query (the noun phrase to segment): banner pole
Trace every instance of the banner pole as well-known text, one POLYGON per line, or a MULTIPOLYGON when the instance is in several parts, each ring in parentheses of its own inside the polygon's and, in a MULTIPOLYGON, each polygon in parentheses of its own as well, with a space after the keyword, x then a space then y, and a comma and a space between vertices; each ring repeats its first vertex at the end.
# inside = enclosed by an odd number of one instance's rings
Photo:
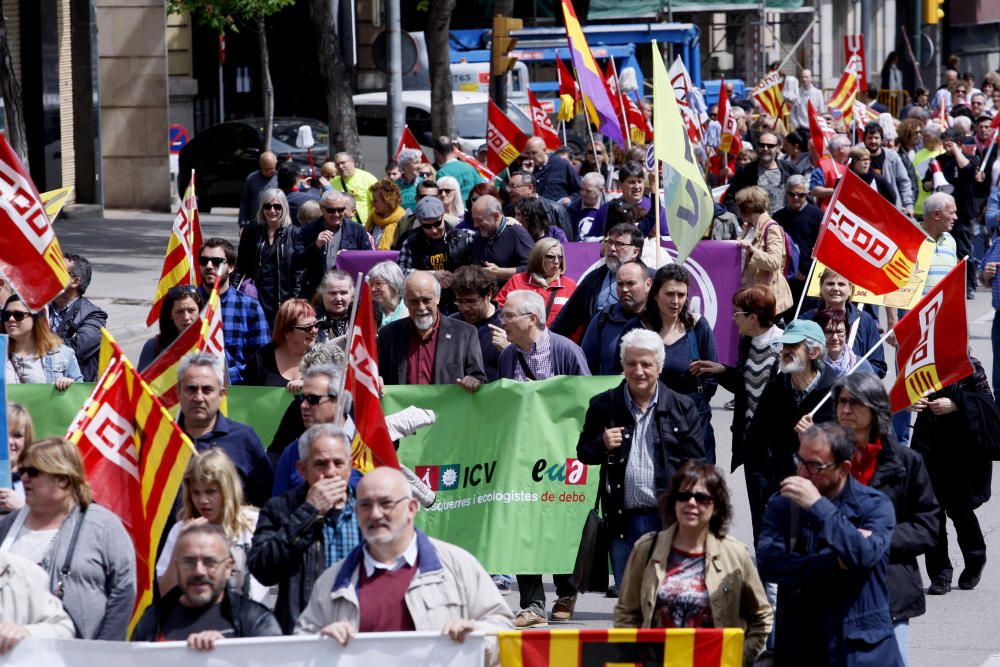
POLYGON ((630 136, 630 126, 622 95, 620 80, 617 71, 616 65, 614 61, 614 57, 609 57, 610 60, 613 74, 615 78, 616 89, 619 100, 619 104, 621 111, 624 125, 626 145, 627 149, 631 149, 632 147, 630 136))
POLYGON ((661 264, 661 250, 660 209, 660 188, 659 184, 660 160, 654 157, 654 184, 652 196, 652 203, 654 210, 654 222, 656 250, 655 260, 657 270, 661 264))
POLYGON ((801 310, 808 293, 817 262, 816 258, 813 256, 809 271, 806 277, 804 286, 793 319, 798 319, 801 310))
POLYGON ((983 159, 980 164, 978 171, 980 173, 984 173, 986 164, 989 159, 991 154, 993 150, 997 139, 997 135, 1000 130, 994 130, 992 138, 987 151, 985 154, 983 159))
POLYGON ((338 400, 336 425, 342 426, 346 421, 346 402, 343 398, 343 394, 345 390, 348 368, 350 363, 351 343, 353 339, 358 309, 358 303, 361 297, 361 291, 363 287, 363 274, 358 272, 356 280, 354 297, 352 301, 351 312, 345 345, 345 349, 344 366, 337 393, 338 400))
MULTIPOLYGON (((884 344, 888 337, 894 333, 894 328, 890 328, 868 352, 862 357, 848 370, 845 376, 851 374, 877 350, 884 344)), ((808 414, 811 419, 815 414, 832 396, 832 389, 824 397, 808 414)))

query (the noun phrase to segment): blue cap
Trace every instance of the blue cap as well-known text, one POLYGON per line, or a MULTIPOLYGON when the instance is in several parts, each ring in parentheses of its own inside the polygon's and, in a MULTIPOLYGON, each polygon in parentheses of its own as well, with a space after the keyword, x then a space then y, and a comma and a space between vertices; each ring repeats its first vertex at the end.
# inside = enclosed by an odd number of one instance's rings
POLYGON ((824 345, 826 344, 826 338, 823 329, 815 322, 810 320, 796 319, 789 324, 784 331, 779 341, 784 344, 798 344, 808 338, 824 345))

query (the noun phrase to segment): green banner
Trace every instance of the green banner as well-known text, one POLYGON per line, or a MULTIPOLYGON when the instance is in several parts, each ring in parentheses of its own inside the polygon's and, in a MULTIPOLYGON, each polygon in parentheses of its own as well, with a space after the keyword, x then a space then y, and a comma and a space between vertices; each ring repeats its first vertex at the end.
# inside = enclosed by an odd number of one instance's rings
POLYGON ((383 405, 388 414, 411 405, 435 411, 437 423, 402 441, 399 451, 401 461, 437 490, 436 505, 417 514, 417 524, 429 534, 458 545, 473 553, 488 571, 514 573, 571 573, 587 511, 594 506, 598 468, 581 465, 576 459, 576 446, 590 397, 621 382, 621 377, 563 377, 543 381, 522 383, 505 380, 481 386, 474 395, 453 386, 420 387, 411 386, 389 387, 383 405))

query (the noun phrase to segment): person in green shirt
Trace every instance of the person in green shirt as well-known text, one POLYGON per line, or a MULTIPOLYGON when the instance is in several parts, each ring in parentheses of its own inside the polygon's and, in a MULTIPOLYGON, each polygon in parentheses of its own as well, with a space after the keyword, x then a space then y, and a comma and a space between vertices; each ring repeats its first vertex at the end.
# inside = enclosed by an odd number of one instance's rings
POLYGON ((396 181, 401 193, 401 206, 411 214, 415 208, 416 203, 417 185, 422 180, 419 176, 419 167, 424 158, 423 152, 415 149, 405 148, 400 153, 398 160, 401 175, 396 181))
POLYGON ((458 181, 461 192, 461 200, 466 202, 473 187, 483 181, 476 169, 467 163, 458 159, 455 146, 450 138, 446 136, 437 137, 434 146, 435 159, 438 166, 437 171, 437 178, 448 176, 454 177, 458 181))
POLYGON ((355 221, 364 226, 372 209, 372 196, 370 188, 380 180, 372 174, 362 169, 357 168, 354 157, 345 151, 335 154, 334 161, 338 174, 329 180, 330 184, 334 189, 350 194, 356 202, 356 212, 355 221))

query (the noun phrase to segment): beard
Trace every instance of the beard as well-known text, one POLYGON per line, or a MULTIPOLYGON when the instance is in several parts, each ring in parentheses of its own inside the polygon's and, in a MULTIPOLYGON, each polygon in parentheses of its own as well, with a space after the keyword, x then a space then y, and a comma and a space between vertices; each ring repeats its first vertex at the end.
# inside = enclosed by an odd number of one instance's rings
POLYGON ((413 316, 413 322, 417 329, 421 331, 425 331, 433 327, 435 322, 435 316, 431 314, 413 316))
POLYGON ((795 356, 791 361, 787 362, 783 360, 779 360, 779 367, 782 373, 791 374, 804 372, 807 368, 806 362, 795 356))
POLYGON ((198 608, 202 608, 210 606, 217 600, 225 588, 228 579, 216 580, 209 576, 205 575, 192 575, 185 581, 184 590, 184 596, 193 607, 198 608), (208 583, 211 587, 208 592, 196 591, 191 589, 194 585, 198 585, 208 583))

